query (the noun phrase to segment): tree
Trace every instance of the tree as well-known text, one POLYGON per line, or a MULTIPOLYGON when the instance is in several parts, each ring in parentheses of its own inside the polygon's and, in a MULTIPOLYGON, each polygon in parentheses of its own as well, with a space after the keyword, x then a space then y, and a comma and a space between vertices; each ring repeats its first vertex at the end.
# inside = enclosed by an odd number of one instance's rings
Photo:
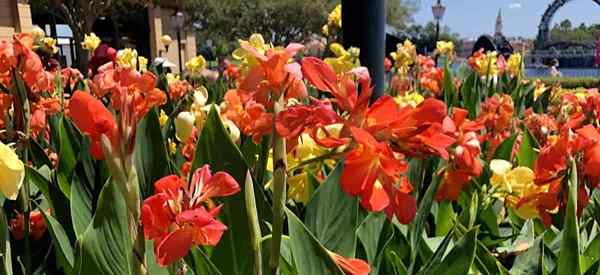
MULTIPOLYGON (((410 26, 405 30, 400 32, 398 36, 403 40, 408 39, 412 41, 415 45, 417 49, 420 53, 427 53, 433 51, 436 47, 435 43, 436 35, 436 24, 433 22, 429 22, 425 25, 414 24, 410 26)), ((456 47, 456 51, 461 52, 462 43, 459 43, 459 34, 451 32, 450 28, 447 26, 441 26, 440 30, 439 39, 441 41, 453 41, 456 47)))
POLYGON ((404 30, 407 28, 409 24, 413 22, 412 14, 416 12, 418 8, 417 1, 415 0, 388 0, 386 4, 386 19, 388 25, 394 27, 397 31, 404 30))
POLYGON ((88 53, 82 48, 81 43, 83 41, 84 35, 91 32, 94 22, 101 16, 106 15, 110 15, 115 11, 127 9, 134 5, 144 5, 148 4, 149 0, 30 0, 32 12, 47 12, 52 13, 62 20, 69 26, 73 33, 73 38, 75 42, 77 66, 82 72, 86 72, 88 65, 88 53))

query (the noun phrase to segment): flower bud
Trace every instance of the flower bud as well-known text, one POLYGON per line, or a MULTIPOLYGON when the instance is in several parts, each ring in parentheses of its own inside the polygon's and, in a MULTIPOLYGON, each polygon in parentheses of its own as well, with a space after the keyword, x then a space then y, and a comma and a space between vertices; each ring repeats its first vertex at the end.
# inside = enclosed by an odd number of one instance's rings
POLYGON ((0 142, 0 192, 2 192, 7 199, 14 200, 17 198, 20 187, 22 186, 25 174, 24 164, 10 147, 0 142))
POLYGON ((180 112, 175 121, 176 135, 177 139, 180 141, 185 141, 191 136, 193 129, 195 120, 195 116, 192 113, 188 112, 180 112))

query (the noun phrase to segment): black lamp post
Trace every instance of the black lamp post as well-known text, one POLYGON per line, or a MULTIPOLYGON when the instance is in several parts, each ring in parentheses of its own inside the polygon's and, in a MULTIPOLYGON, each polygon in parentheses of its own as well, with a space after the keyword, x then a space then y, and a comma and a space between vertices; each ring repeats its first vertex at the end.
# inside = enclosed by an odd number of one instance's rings
POLYGON ((374 87, 374 92, 372 96, 372 101, 383 95, 385 73, 384 69, 385 47, 385 24, 386 20, 385 7, 385 0, 342 0, 342 18, 343 40, 344 47, 348 48, 352 46, 360 48, 360 61, 362 65, 368 68, 374 87))
MULTIPOLYGON (((446 8, 445 6, 441 4, 441 0, 437 0, 437 3, 432 6, 432 10, 434 18, 436 22, 436 31, 434 45, 434 49, 439 39, 440 31, 440 22, 442 19, 444 15, 446 8)), ((437 62, 437 55, 436 57, 436 64, 437 62)))
POLYGON ((175 22, 176 31, 178 48, 178 56, 179 70, 180 74, 183 74, 183 68, 181 52, 181 31, 184 25, 184 15, 181 11, 177 11, 174 18, 175 22))

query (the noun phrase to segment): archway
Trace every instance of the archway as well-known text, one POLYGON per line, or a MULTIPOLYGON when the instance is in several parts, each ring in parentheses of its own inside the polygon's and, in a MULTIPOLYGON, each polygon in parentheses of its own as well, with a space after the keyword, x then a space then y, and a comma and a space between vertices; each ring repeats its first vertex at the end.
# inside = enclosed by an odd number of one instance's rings
MULTIPOLYGON (((554 0, 547 8, 543 15, 539 26, 539 30, 536 42, 536 48, 543 48, 549 41, 550 29, 550 25, 555 14, 557 10, 558 10, 562 7, 567 3, 574 0, 554 0)), ((599 5, 600 5, 600 0, 591 0, 599 5)))

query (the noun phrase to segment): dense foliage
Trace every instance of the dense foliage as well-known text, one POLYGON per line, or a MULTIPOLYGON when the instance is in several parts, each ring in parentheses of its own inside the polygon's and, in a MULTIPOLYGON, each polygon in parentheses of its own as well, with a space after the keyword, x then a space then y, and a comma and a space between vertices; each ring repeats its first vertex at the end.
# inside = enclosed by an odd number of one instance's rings
MULTIPOLYGON (((308 46, 292 43, 284 46, 268 43, 259 33, 239 42, 239 47, 219 71, 207 70, 205 57, 198 56, 187 62, 184 76, 164 73, 162 65, 147 67, 147 60, 131 49, 105 49, 109 60, 85 77, 75 69, 54 67, 44 52, 53 52, 54 43, 38 31, 31 34, 16 34, 12 41, 0 41, 0 232, 1 272, 8 274, 210 274, 352 274, 598 274, 600 270, 600 172, 599 93, 597 89, 562 89, 523 79, 523 58, 517 53, 505 59, 494 52, 478 52, 469 58, 468 68, 457 74, 450 69, 456 53, 452 42, 437 42, 436 52, 445 66, 437 66, 431 57, 418 54, 412 41, 402 42, 386 61, 386 95, 373 99, 369 72, 358 61, 359 48, 345 49, 338 43, 329 44, 331 55, 323 59, 311 55, 308 46)), ((342 26, 335 10, 325 25, 332 35, 342 26)), ((99 39, 90 33, 81 47, 97 53, 99 39)))

